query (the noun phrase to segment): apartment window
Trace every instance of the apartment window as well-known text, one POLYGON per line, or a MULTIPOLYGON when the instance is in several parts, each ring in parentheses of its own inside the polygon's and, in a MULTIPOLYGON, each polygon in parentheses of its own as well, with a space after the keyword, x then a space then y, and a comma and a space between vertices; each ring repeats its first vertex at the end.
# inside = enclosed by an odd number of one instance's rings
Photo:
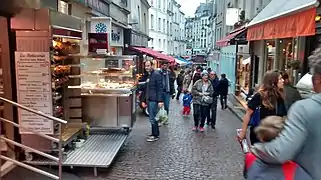
POLYGON ((204 41, 204 47, 207 47, 206 40, 205 38, 204 41))
POLYGON ((150 3, 151 6, 155 5, 154 4, 154 0, 151 0, 150 3))
POLYGON ((167 21, 167 33, 169 33, 169 21, 167 21))
POLYGON ((158 0, 158 8, 161 9, 161 0, 158 0))
POLYGON ((166 11, 166 0, 163 0, 163 10, 166 11))
POLYGON ((141 21, 141 17, 140 8, 138 4, 137 8, 138 14, 138 22, 140 25, 141 21))
POLYGON ((163 19, 163 31, 165 34, 165 30, 166 24, 165 23, 165 19, 163 19))
POLYGON ((147 32, 147 24, 146 13, 144 13, 143 17, 143 21, 144 31, 147 32))
POLYGON ((158 18, 158 29, 160 32, 161 28, 161 18, 158 18))
POLYGON ((66 1, 59 0, 58 3, 58 12, 60 12, 64 14, 69 14, 69 9, 68 11, 69 7, 68 3, 64 2, 66 1))
POLYGON ((150 19, 151 23, 150 21, 151 25, 151 29, 154 29, 154 16, 155 15, 151 14, 151 21, 150 19))
POLYGON ((151 46, 153 49, 154 45, 154 39, 151 39, 151 46))
POLYGON ((159 50, 162 46, 161 45, 161 39, 159 39, 158 42, 159 50))

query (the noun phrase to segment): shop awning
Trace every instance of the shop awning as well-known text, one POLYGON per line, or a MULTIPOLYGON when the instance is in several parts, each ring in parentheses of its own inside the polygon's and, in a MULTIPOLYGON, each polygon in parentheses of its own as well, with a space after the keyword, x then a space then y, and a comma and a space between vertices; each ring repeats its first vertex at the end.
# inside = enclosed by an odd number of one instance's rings
POLYGON ((191 64, 193 63, 180 57, 176 57, 175 59, 176 63, 181 64, 179 65, 184 65, 191 64))
POLYGON ((142 53, 155 58, 158 59, 165 60, 169 62, 175 62, 175 58, 161 53, 149 48, 139 47, 132 46, 129 48, 140 53, 142 53))
POLYGON ((315 35, 315 24, 316 8, 319 4, 318 0, 272 0, 248 25, 247 40, 249 41, 266 39, 285 38, 301 36, 308 36, 315 35))
POLYGON ((239 28, 233 31, 228 35, 222 39, 217 41, 217 43, 216 41, 217 46, 221 47, 228 46, 230 42, 230 40, 231 40, 241 33, 245 31, 247 29, 244 27, 240 27, 242 28, 239 28))

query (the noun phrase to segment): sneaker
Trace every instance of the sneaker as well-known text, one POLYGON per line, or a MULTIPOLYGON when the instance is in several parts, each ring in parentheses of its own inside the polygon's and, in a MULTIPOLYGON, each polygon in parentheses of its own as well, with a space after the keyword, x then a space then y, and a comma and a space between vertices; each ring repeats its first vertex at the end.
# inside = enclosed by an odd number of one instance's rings
POLYGON ((200 127, 199 130, 200 128, 200 132, 204 132, 205 128, 204 130, 204 127, 200 127))
POLYGON ((196 131, 197 129, 197 127, 195 125, 192 129, 192 131, 196 131))
POLYGON ((153 134, 149 133, 144 134, 148 137, 153 136, 151 135, 153 134))
POLYGON ((160 137, 150 136, 148 137, 147 137, 146 141, 149 142, 153 142, 158 140, 159 138, 160 137))
POLYGON ((211 127, 214 131, 216 129, 215 125, 212 125, 211 127))

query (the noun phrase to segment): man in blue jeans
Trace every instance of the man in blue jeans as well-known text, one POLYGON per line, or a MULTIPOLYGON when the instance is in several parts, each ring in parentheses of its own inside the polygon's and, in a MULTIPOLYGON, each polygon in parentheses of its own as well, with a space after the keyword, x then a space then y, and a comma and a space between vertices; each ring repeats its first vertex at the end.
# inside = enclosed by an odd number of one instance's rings
POLYGON ((166 111, 168 116, 169 110, 170 100, 173 95, 175 92, 174 83, 176 78, 174 74, 168 69, 169 67, 168 63, 167 61, 163 61, 161 64, 161 68, 160 73, 162 77, 163 94, 164 108, 166 111))
POLYGON ((148 74, 147 82, 145 92, 146 99, 148 106, 149 118, 151 125, 152 133, 147 137, 147 141, 149 142, 153 142, 158 140, 159 138, 159 128, 158 124, 156 120, 156 116, 158 112, 159 108, 163 107, 163 95, 164 89, 163 91, 162 77, 159 73, 152 68, 154 62, 150 61, 146 61, 145 64, 145 69, 148 74))

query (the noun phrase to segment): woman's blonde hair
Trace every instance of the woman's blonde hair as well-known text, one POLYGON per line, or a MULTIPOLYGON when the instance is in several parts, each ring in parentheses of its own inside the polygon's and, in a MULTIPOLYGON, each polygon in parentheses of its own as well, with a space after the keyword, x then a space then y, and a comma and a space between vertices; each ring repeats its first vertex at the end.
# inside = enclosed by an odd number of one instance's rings
POLYGON ((256 134, 257 138, 264 142, 268 142, 276 138, 283 128, 284 128, 285 118, 284 118, 277 116, 269 116, 263 119, 262 119, 258 127, 256 127, 254 131, 256 134))
POLYGON ((277 99, 279 98, 283 98, 283 94, 281 90, 278 87, 279 77, 281 76, 279 72, 277 71, 269 71, 267 72, 266 72, 263 79, 263 83, 261 85, 258 90, 258 92, 261 96, 261 100, 263 105, 268 108, 272 110, 277 103, 277 99))

